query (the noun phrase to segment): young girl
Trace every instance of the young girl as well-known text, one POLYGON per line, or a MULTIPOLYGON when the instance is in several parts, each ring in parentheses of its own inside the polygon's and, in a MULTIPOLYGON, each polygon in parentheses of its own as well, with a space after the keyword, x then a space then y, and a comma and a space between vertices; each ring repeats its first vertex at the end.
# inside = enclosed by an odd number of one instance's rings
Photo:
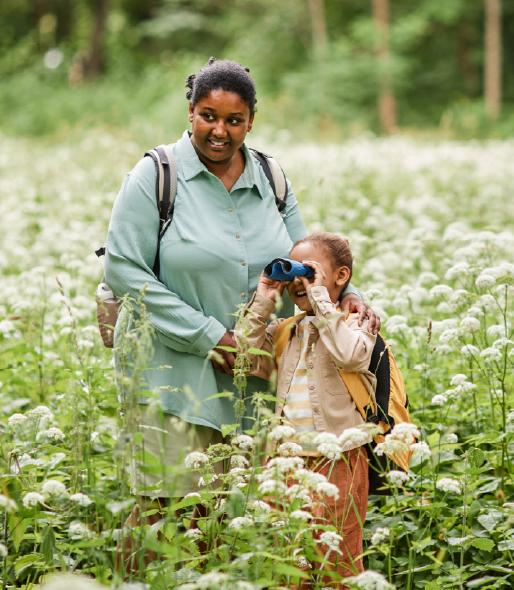
POLYGON ((339 371, 357 373, 374 399, 375 377, 368 369, 376 337, 369 331, 366 319, 360 326, 357 314, 345 317, 338 307, 340 294, 350 280, 352 272, 352 254, 347 240, 335 234, 317 233, 296 242, 289 257, 314 269, 314 278, 297 277, 288 283, 273 280, 262 275, 255 294, 246 308, 236 330, 236 338, 246 346, 272 352, 272 357, 259 355, 252 358, 253 374, 270 379, 272 372, 277 371, 277 396, 276 413, 297 432, 293 440, 301 444, 307 468, 320 472, 339 488, 339 498, 324 498, 314 503, 311 509, 317 522, 335 525, 342 538, 338 551, 327 552, 334 571, 344 578, 362 571, 362 529, 366 514, 368 495, 368 467, 366 451, 358 437, 354 444, 345 439, 345 450, 337 460, 328 460, 320 455, 311 441, 323 431, 340 437, 346 429, 361 425, 364 421, 357 409, 339 371), (268 321, 275 308, 276 298, 287 287, 290 297, 302 312, 288 320, 268 321))

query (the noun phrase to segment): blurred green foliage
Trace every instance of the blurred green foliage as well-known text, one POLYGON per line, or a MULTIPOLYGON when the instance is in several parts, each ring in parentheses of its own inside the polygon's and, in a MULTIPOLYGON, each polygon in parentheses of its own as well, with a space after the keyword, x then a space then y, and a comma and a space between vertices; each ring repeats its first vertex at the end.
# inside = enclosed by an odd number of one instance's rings
MULTIPOLYGON (((376 106, 380 75, 371 0, 317 0, 323 8, 327 43, 321 52, 317 49, 308 0, 84 0, 2 0, 0 11, 0 126, 6 133, 47 135, 76 125, 121 125, 139 131, 164 125, 172 132, 181 129, 185 121, 184 78, 212 55, 234 59, 249 67, 258 84, 259 123, 274 129, 286 129, 298 136, 338 138, 344 134, 379 129, 376 106)), ((514 66, 514 2, 503 2, 503 115, 494 125, 487 120, 482 104, 484 55, 484 9, 483 0, 391 0, 390 57, 386 63, 395 94, 400 128, 421 130, 436 128, 449 136, 508 136, 514 132, 514 116, 509 112, 514 101, 514 78, 506 75, 514 66)))

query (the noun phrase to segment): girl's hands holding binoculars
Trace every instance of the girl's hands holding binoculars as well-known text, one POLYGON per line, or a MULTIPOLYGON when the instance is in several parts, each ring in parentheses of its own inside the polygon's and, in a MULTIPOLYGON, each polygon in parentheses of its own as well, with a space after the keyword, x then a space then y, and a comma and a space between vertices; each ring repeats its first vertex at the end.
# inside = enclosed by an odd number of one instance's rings
POLYGON ((278 295, 282 295, 282 294, 288 283, 287 281, 282 281, 271 279, 263 273, 260 278, 256 291, 259 295, 276 301, 278 295))

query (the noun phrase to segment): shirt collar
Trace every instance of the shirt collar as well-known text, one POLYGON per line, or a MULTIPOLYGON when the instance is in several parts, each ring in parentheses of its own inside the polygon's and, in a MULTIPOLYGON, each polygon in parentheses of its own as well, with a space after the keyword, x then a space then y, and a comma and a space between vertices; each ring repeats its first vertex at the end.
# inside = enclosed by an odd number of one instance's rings
MULTIPOLYGON (((189 132, 185 131, 180 140, 177 141, 176 148, 177 159, 182 169, 183 175, 186 181, 190 180, 202 172, 208 172, 208 170, 198 157, 190 138, 189 132)), ((235 188, 252 188, 255 186, 261 199, 269 189, 265 183, 263 172, 250 151, 244 143, 242 148, 245 158, 245 167, 242 174, 236 182, 235 188)))

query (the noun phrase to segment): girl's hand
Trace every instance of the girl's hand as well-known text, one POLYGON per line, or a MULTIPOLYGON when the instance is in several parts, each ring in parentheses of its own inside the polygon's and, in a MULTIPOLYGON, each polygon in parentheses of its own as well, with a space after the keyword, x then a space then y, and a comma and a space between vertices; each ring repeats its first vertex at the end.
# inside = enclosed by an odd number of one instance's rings
POLYGON ((262 273, 256 290, 257 294, 270 299, 276 301, 278 295, 281 295, 287 285, 287 281, 280 281, 271 279, 262 273))
POLYGON ((314 270, 314 277, 309 279, 305 277, 299 277, 301 280, 306 290, 310 287, 315 286, 326 286, 327 277, 323 269, 319 263, 315 261, 309 260, 302 260, 302 264, 311 268, 314 270))

